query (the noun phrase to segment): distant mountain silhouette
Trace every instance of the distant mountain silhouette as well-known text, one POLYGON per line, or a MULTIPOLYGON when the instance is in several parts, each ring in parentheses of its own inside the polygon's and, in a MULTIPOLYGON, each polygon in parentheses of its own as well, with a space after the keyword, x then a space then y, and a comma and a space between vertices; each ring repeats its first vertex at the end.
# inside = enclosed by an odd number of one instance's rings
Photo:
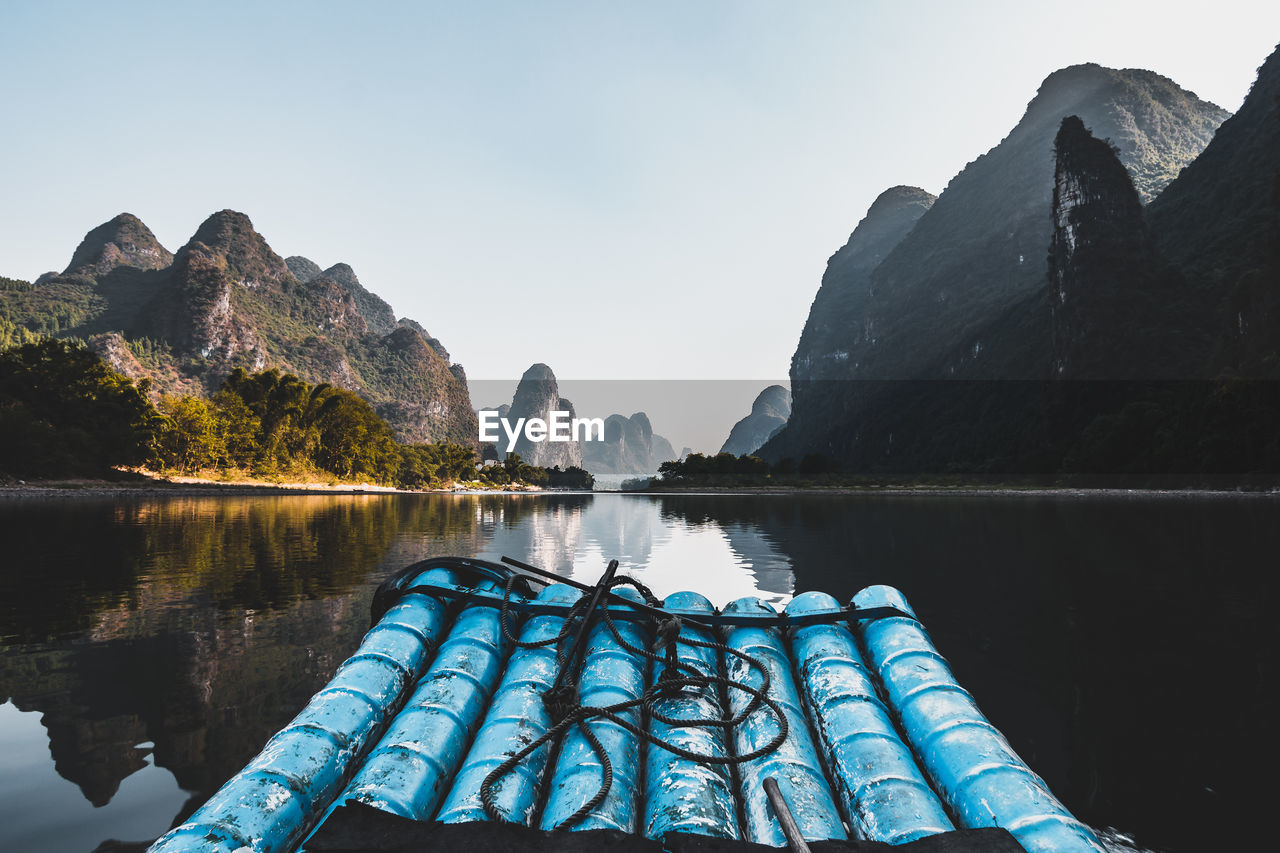
POLYGON ((791 394, 785 387, 780 385, 771 385, 763 390, 755 399, 750 413, 735 424, 720 451, 738 456, 752 454, 770 438, 784 427, 791 412, 791 394))

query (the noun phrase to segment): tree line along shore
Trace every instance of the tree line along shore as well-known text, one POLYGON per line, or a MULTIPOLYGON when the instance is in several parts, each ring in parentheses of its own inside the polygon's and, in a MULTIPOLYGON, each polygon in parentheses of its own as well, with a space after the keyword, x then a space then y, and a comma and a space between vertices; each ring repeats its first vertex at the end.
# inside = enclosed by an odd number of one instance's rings
POLYGON ((542 468, 526 464, 515 454, 496 464, 481 464, 474 449, 454 443, 403 443, 367 401, 351 391, 326 384, 313 385, 275 368, 252 373, 236 367, 211 397, 163 395, 153 404, 149 380, 135 383, 106 364, 77 341, 43 339, 0 351, 0 478, 27 480, 110 476, 117 470, 145 468, 161 475, 196 476, 211 480, 241 479, 272 482, 367 483, 412 490, 462 486, 480 488, 537 487, 590 489, 592 476, 582 468, 542 468))

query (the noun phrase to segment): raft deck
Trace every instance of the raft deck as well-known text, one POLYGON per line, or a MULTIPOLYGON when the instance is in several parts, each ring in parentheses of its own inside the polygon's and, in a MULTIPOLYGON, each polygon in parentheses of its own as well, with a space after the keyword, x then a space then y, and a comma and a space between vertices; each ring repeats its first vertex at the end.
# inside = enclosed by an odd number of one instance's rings
POLYGON ((1106 852, 1092 830, 1074 818, 1021 759, 956 680, 903 595, 889 586, 868 586, 845 606, 821 591, 797 595, 781 613, 757 598, 741 598, 718 609, 698 593, 680 592, 659 601, 641 583, 616 574, 616 560, 594 587, 572 583, 514 560, 507 565, 442 557, 411 566, 384 584, 375 598, 375 622, 358 649, 291 723, 184 823, 155 841, 151 852, 280 853, 297 850, 447 849, 488 839, 495 849, 573 849, 599 837, 645 849, 748 849, 751 844, 798 849, 807 843, 877 842, 923 850, 1024 850, 1030 853, 1106 852))

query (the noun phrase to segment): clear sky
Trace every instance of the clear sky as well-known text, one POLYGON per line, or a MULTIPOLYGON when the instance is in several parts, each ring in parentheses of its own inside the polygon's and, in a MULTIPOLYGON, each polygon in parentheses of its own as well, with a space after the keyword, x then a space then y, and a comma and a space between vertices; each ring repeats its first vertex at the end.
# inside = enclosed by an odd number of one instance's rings
POLYGON ((535 360, 570 378, 783 378, 825 264, 882 189, 905 182, 939 192, 956 172, 1011 130, 1043 78, 1058 67, 1086 61, 1155 70, 1228 109, 1238 108, 1261 63, 1280 39, 1280 3, 952 2, 644 2, 155 3, 4 0, 0 8, 0 274, 25 278, 65 266, 83 233, 123 210, 136 214, 174 251, 213 210, 244 210, 278 253, 351 264, 367 286, 437 335, 474 378, 515 378, 535 360))

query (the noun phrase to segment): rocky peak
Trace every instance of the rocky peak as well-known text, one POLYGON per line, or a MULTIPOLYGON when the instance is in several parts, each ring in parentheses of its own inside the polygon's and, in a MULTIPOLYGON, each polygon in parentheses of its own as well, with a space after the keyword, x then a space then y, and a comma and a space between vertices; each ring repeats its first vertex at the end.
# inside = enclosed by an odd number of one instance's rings
MULTIPOLYGON (((322 278, 339 286, 350 295, 367 329, 385 337, 396 328, 397 322, 390 305, 364 287, 351 266, 345 263, 337 263, 324 270, 317 263, 303 256, 292 256, 284 260, 289 270, 299 282, 308 283, 322 278)), ((448 362, 448 352, 420 326, 413 322, 416 331, 448 362)), ((411 322, 401 319, 400 323, 411 322)))
POLYGON ((238 364, 252 370, 261 369, 267 362, 266 344, 246 300, 266 305, 278 297, 283 285, 295 282, 284 260, 272 250, 245 214, 225 209, 207 218, 188 242, 177 253, 171 270, 169 288, 155 315, 155 333, 218 365, 238 364))
POLYGON ((407 356, 425 357, 428 350, 425 340, 416 330, 406 325, 398 327, 384 338, 384 342, 391 351, 400 355, 407 356))
POLYGON ((1077 241, 1075 230, 1077 220, 1086 219, 1094 225, 1105 218, 1120 228, 1141 228, 1141 206, 1127 173, 1112 145, 1091 135, 1080 118, 1073 115, 1063 118, 1055 142, 1055 170, 1052 214, 1055 226, 1055 238, 1062 242, 1063 260, 1069 260, 1077 241), (1084 215, 1079 213, 1081 207, 1087 208, 1084 215))
POLYGON ((181 266, 194 254, 202 255, 224 270, 233 283, 251 289, 267 283, 277 283, 291 274, 284 260, 272 250, 265 240, 254 228, 248 216, 232 210, 223 210, 214 214, 203 222, 189 242, 178 252, 176 265, 181 266))
POLYGON ((791 409, 791 395, 786 387, 781 385, 772 385, 762 390, 753 403, 751 414, 766 415, 771 415, 783 418, 789 417, 791 409))
POLYGON ((899 185, 886 190, 875 199, 864 217, 858 224, 847 243, 840 251, 860 260, 864 264, 875 264, 895 246, 915 222, 931 207, 937 198, 934 194, 914 186, 899 185))
POLYGON ((1055 71, 1044 80, 1021 121, 1009 139, 1016 140, 1021 129, 1034 136, 1034 127, 1055 124, 1067 115, 1079 115, 1087 126, 1114 145, 1131 178, 1142 202, 1147 204, 1205 147, 1219 126, 1231 113, 1181 87, 1171 79, 1146 69, 1112 69, 1088 62, 1055 71))
POLYGON ((918 205, 926 209, 937 199, 935 195, 921 188, 908 185, 898 185, 889 188, 882 192, 873 202, 868 211, 868 216, 875 216, 907 206, 918 205))
POLYGON ((750 414, 735 424, 720 452, 744 455, 753 453, 786 425, 791 413, 791 395, 787 388, 781 385, 771 385, 761 391, 754 400, 750 414))
POLYGON ((592 441, 583 443, 583 463, 588 470, 597 474, 656 474, 659 464, 677 457, 669 440, 654 432, 649 418, 645 412, 638 412, 628 417, 618 414, 614 414, 605 419, 604 441, 592 441))
MULTIPOLYGON (((449 362, 451 358, 450 354, 440 340, 430 335, 422 325, 409 318, 401 318, 397 321, 393 321, 386 334, 395 329, 400 328, 410 329, 422 338, 428 346, 436 352, 445 362, 449 362)), ((391 307, 387 306, 387 314, 382 317, 383 321, 388 316, 394 316, 389 312, 391 307)), ((356 300, 357 306, 362 303, 357 295, 356 300)), ((375 331, 382 331, 378 327, 375 331)))
POLYGON ((1024 325, 1021 339, 993 341, 987 329, 1045 285, 1044 252, 1053 231, 1049 214, 1054 186, 1053 143, 1063 117, 1076 115, 1095 137, 1113 142, 1141 200, 1151 198, 1204 149, 1227 112, 1152 72, 1087 64, 1063 69, 1048 76, 1016 125, 1000 143, 967 165, 868 275, 868 281, 847 311, 817 311, 816 325, 830 325, 826 344, 795 354, 792 386, 797 418, 808 418, 805 380, 820 378, 898 379, 952 378, 962 366, 972 378, 1031 379, 1048 373, 1049 353, 1034 342, 1048 340, 1047 330, 1024 325), (957 365, 954 353, 970 353, 980 340, 983 354, 970 365, 957 365), (1012 366, 1013 373, 984 373, 986 365, 1012 366), (839 323, 821 319, 838 315, 839 323), (996 356, 1017 351, 1018 357, 996 356))
POLYGON ((141 220, 129 213, 121 213, 107 222, 89 231, 76 249, 64 274, 104 275, 117 267, 126 266, 144 270, 159 270, 173 262, 173 255, 161 245, 153 233, 141 220))
POLYGON ((551 387, 558 388, 557 380, 551 368, 547 365, 543 363, 535 363, 523 373, 520 382, 519 387, 525 387, 527 383, 531 387, 538 383, 550 383, 551 387))
MULTIPOLYGON (((548 364, 536 363, 524 372, 514 395, 508 417, 513 426, 521 418, 540 418, 548 422, 553 411, 567 411, 571 419, 577 416, 572 403, 560 396, 556 377, 548 364)), ((544 467, 558 466, 562 468, 582 465, 582 445, 574 441, 560 442, 544 441, 532 442, 522 433, 512 450, 528 464, 544 467)))
POLYGON ((1081 63, 1053 71, 1041 82, 1034 97, 1028 102, 1023 121, 1036 120, 1059 113, 1086 94, 1099 91, 1111 81, 1112 70, 1095 63, 1081 63))
POLYGON ((350 290, 359 289, 364 290, 355 272, 351 266, 345 263, 340 262, 324 270, 322 274, 326 277, 337 282, 350 290))
POLYGON ((322 268, 313 261, 303 256, 291 256, 285 259, 286 265, 292 274, 301 282, 306 282, 322 274, 322 268))
MULTIPOLYGON (((828 275, 846 276, 873 269, 906 235, 918 219, 931 208, 937 197, 918 187, 899 185, 884 191, 875 199, 864 217, 855 228, 846 244, 828 260, 828 275)), ((824 274, 824 284, 829 276, 824 274)))
POLYGON ((425 328, 418 322, 408 317, 403 317, 397 320, 397 326, 408 328, 416 332, 424 339, 430 337, 425 328))
MULTIPOLYGON (((381 298, 367 290, 361 283, 351 266, 345 263, 337 263, 319 273, 316 277, 331 281, 342 287, 353 298, 354 303, 369 329, 378 334, 387 335, 396 328, 396 318, 391 306, 381 298)), ((450 356, 436 340, 432 345, 447 362, 450 356)), ((419 328, 419 333, 431 344, 433 339, 419 328)))
POLYGON ((849 335, 859 340, 874 333, 874 327, 865 322, 871 272, 907 235, 915 224, 932 206, 937 197, 921 188, 899 185, 884 191, 876 198, 843 247, 830 257, 792 362, 792 378, 800 395, 806 391, 805 380, 838 378, 847 375, 855 366, 848 361, 849 335))
POLYGON ((651 438, 653 434, 653 430, 650 420, 645 412, 637 412, 632 414, 629 420, 633 424, 645 435, 651 438))
POLYGON ((301 287, 306 294, 313 318, 313 325, 317 331, 326 332, 340 331, 357 335, 365 333, 368 329, 368 325, 362 316, 353 295, 338 283, 322 275, 302 283, 301 287))

